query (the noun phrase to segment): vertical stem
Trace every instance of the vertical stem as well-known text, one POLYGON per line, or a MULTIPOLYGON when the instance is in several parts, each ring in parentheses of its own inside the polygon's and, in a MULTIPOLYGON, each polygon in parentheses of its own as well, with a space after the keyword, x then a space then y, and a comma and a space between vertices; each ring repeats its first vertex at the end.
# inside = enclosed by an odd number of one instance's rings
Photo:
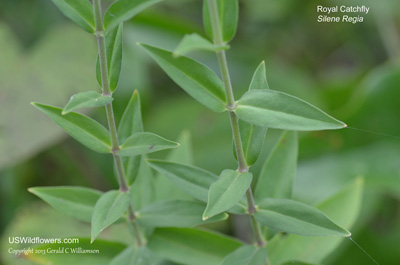
MULTIPOLYGON (((109 85, 108 71, 106 51, 106 46, 101 7, 101 0, 93 0, 94 15, 95 19, 96 31, 95 33, 97 42, 101 74, 103 96, 112 96, 112 94, 109 85)), ((112 103, 110 103, 105 106, 108 125, 111 137, 112 153, 117 172, 120 189, 121 192, 129 193, 130 188, 127 183, 122 160, 117 154, 120 149, 119 146, 118 134, 113 111, 112 103)), ((135 221, 136 217, 132 202, 128 209, 128 216, 130 228, 133 232, 138 246, 142 246, 142 242, 139 230, 135 221)))
MULTIPOLYGON (((243 145, 241 140, 238 119, 236 115, 233 111, 236 107, 233 90, 230 78, 226 55, 225 50, 217 52, 217 57, 225 88, 227 100, 227 107, 229 114, 231 125, 235 148, 238 161, 238 172, 248 172, 248 167, 244 156, 243 145)), ((210 16, 212 24, 214 44, 219 45, 224 45, 220 24, 217 4, 216 0, 207 0, 208 2, 210 16)), ((260 228, 259 224, 255 219, 253 215, 256 211, 256 207, 255 205, 251 187, 250 186, 246 193, 248 205, 248 211, 252 221, 256 238, 257 245, 261 247, 265 245, 265 241, 260 228)))

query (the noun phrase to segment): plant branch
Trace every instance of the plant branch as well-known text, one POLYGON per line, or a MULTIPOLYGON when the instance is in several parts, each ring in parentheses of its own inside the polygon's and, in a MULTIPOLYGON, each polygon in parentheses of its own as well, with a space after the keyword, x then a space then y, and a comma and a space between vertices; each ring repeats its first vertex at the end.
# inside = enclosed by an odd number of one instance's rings
MULTIPOLYGON (((225 88, 227 100, 227 109, 229 113, 236 154, 238 162, 238 172, 248 172, 249 169, 246 162, 243 149, 243 145, 241 140, 238 119, 236 115, 233 111, 236 107, 233 90, 230 77, 225 51, 223 50, 216 53, 225 88)), ((207 0, 208 2, 209 9, 213 32, 214 44, 219 45, 224 45, 220 24, 218 12, 218 8, 216 0, 207 0)), ((251 217, 258 246, 262 247, 266 244, 258 222, 254 219, 253 215, 256 210, 256 206, 255 205, 251 187, 250 186, 246 193, 248 205, 248 210, 250 217, 251 217)))
MULTIPOLYGON (((101 0, 94 0, 93 3, 94 13, 96 28, 96 37, 98 49, 100 66, 102 83, 103 96, 112 96, 109 84, 108 69, 107 63, 106 48, 104 28, 101 7, 101 0)), ((122 160, 117 154, 120 149, 119 146, 118 134, 113 111, 112 103, 110 103, 105 106, 108 125, 111 137, 112 153, 117 172, 120 191, 123 192, 129 193, 130 189, 127 183, 122 160)), ((135 221, 136 217, 132 203, 131 203, 128 210, 128 218, 131 230, 132 230, 138 246, 142 245, 140 233, 135 221)))

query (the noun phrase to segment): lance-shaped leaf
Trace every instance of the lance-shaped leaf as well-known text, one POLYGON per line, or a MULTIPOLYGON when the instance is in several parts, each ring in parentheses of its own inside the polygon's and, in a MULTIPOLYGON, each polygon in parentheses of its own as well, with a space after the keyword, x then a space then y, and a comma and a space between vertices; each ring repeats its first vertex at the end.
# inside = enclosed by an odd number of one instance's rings
POLYGON ((225 110, 226 101, 223 82, 219 78, 210 68, 190 58, 183 56, 175 58, 171 52, 147 45, 141 44, 141 45, 168 75, 177 84, 196 100, 212 110, 217 112, 221 112, 225 110))
MULTIPOLYGON (((119 79, 121 70, 122 60, 122 56, 123 26, 122 22, 118 27, 114 28, 105 35, 106 43, 106 53, 107 65, 108 73, 109 85, 111 92, 114 92, 118 84, 119 79)), ((97 57, 96 70, 96 76, 99 84, 102 86, 102 81, 101 70, 100 66, 99 57, 97 57)))
POLYGON ((105 13, 104 18, 104 26, 106 30, 110 30, 115 26, 123 22, 132 18, 139 13, 145 9, 161 1, 162 0, 118 0, 111 5, 105 13))
MULTIPOLYGON (((118 130, 118 137, 120 142, 124 142, 128 137, 136 133, 143 132, 143 124, 142 119, 140 98, 138 90, 135 90, 124 112, 119 125, 118 130)), ((131 185, 135 180, 137 176, 139 169, 142 157, 140 156, 132 156, 123 158, 123 162, 127 180, 128 184, 131 185)))
POLYGON ((254 246, 248 245, 244 245, 233 252, 226 256, 222 263, 222 265, 265 265, 267 262, 267 249, 265 248, 258 248, 254 246))
POLYGON ((260 201, 265 198, 285 198, 290 199, 292 195, 293 180, 296 172, 298 147, 297 135, 295 131, 284 131, 282 134, 278 142, 264 164, 260 173, 254 193, 255 200, 260 201))
POLYGON ((202 50, 216 52, 227 49, 230 47, 227 45, 216 45, 212 43, 208 40, 195 33, 189 35, 185 35, 173 53, 174 57, 177 57, 186 54, 190 52, 202 50))
POLYGON ((205 221, 203 221, 201 217, 206 205, 202 202, 183 200, 171 200, 167 201, 163 201, 152 204, 145 207, 137 213, 137 222, 144 227, 191 227, 202 224, 220 221, 227 219, 228 215, 224 213, 218 215, 205 221))
POLYGON ((257 206, 258 210, 254 215, 259 222, 268 227, 279 231, 306 236, 342 236, 347 237, 352 236, 350 232, 335 223, 321 211, 303 203, 287 199, 277 199, 267 198, 260 202, 261 203, 257 206))
POLYGON ((112 190, 102 195, 96 204, 92 215, 91 230, 91 241, 93 242, 102 231, 109 226, 115 222, 121 217, 123 216, 125 212, 128 208, 130 204, 130 196, 128 193, 122 192, 116 190, 112 190))
POLYGON ((95 204, 102 194, 102 193, 96 190, 88 188, 82 187, 39 187, 29 188, 28 191, 34 194, 40 198, 44 201, 57 210, 65 214, 83 221, 90 222, 95 204))
POLYGON ((176 163, 166 161, 156 160, 148 160, 149 165, 154 169, 167 178, 180 188, 194 197, 204 202, 207 202, 208 196, 208 190, 211 184, 216 181, 218 177, 212 173, 197 167, 176 163))
POLYGON ((249 123, 260 126, 288 130, 306 131, 338 129, 345 128, 346 124, 334 118, 312 105, 298 98, 281 92, 270 90, 256 90, 245 93, 237 103, 237 107, 235 111, 239 118, 249 123))
MULTIPOLYGON (((246 162, 248 166, 252 166, 257 160, 261 151, 266 133, 268 128, 258 126, 239 120, 240 134, 244 151, 246 162)), ((269 89, 266 76, 265 64, 263 60, 257 68, 254 74, 249 87, 249 91, 254 90, 269 89)), ((236 160, 236 153, 234 148, 234 153, 236 160)))
MULTIPOLYGON (((229 42, 234 36, 236 32, 238 21, 238 0, 212 0, 217 2, 219 22, 221 29, 223 40, 225 42, 229 42)), ((213 33, 209 7, 208 0, 204 0, 203 11, 203 21, 205 29, 208 34, 212 39, 214 35, 213 33)))
POLYGON ((52 0, 54 3, 61 11, 65 16, 69 18, 78 25, 85 30, 91 33, 95 33, 95 24, 93 12, 93 8, 89 0, 79 0, 81 1, 73 0, 52 0))
POLYGON ((149 238, 148 247, 157 254, 170 260, 180 264, 195 265, 220 265, 225 257, 243 244, 235 239, 214 232, 210 232, 203 230, 188 228, 157 228, 149 238))
POLYGON ((86 116, 76 113, 70 113, 62 116, 62 109, 55 107, 38 103, 32 103, 32 105, 46 114, 50 118, 55 122, 62 128, 72 137, 84 145, 93 150, 100 153, 109 153, 111 149, 111 140, 110 135, 107 129, 96 121, 86 116))
POLYGON ((252 174, 247 172, 245 173, 241 173, 235 170, 224 170, 219 177, 219 179, 211 185, 208 194, 208 201, 207 206, 203 214, 203 220, 206 220, 211 217, 227 210, 234 206, 242 199, 250 185, 252 180, 252 174))
POLYGON ((63 115, 67 114, 72 111, 83 108, 104 106, 112 102, 113 98, 110 96, 104 96, 101 94, 94 91, 86 91, 88 92, 83 92, 73 95, 62 111, 63 115))
POLYGON ((136 248, 132 246, 128 247, 114 258, 108 265, 147 265, 152 264, 149 259, 151 254, 147 248, 145 247, 136 248))
POLYGON ((121 146, 118 155, 123 157, 126 156, 134 156, 141 155, 158 151, 168 149, 179 147, 179 143, 174 142, 161 137, 155 134, 146 132, 140 132, 134 134, 126 139, 124 143, 121 146))

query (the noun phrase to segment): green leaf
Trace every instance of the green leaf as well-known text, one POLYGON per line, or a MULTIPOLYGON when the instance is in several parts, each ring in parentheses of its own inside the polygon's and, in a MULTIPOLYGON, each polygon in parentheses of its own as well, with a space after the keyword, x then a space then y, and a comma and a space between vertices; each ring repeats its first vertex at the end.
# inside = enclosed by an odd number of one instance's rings
MULTIPOLYGON (((235 35, 237 27, 238 21, 238 0, 214 0, 217 2, 219 18, 222 35, 224 42, 229 42, 235 35)), ((203 11, 203 21, 205 29, 208 35, 213 39, 213 33, 210 15, 209 11, 208 0, 204 0, 203 11)))
MULTIPOLYGON (((136 133, 143 132, 143 126, 141 110, 140 96, 138 90, 135 90, 124 112, 118 127, 118 137, 120 142, 123 142, 131 135, 136 133)), ((123 158, 123 162, 127 180, 128 184, 131 185, 135 180, 137 176, 142 158, 142 156, 132 156, 123 158)))
POLYGON ((223 50, 229 49, 229 45, 216 45, 212 43, 208 40, 195 33, 187 35, 186 34, 183 38, 176 49, 174 50, 173 54, 174 58, 179 56, 184 55, 190 52, 202 50, 216 52, 223 50))
POLYGON ((258 248, 254 246, 247 245, 243 245, 245 246, 240 247, 233 252, 226 256, 224 260, 223 261, 222 265, 265 265, 267 262, 267 249, 265 248, 258 248))
POLYGON ((224 170, 221 174, 218 180, 211 185, 209 190, 208 197, 208 201, 207 206, 203 214, 203 220, 206 220, 211 217, 222 212, 226 211, 234 206, 242 199, 250 185, 252 180, 252 174, 247 172, 245 173, 241 173, 235 170, 224 170))
POLYGON ((122 192, 116 190, 112 190, 102 195, 96 204, 93 212, 92 217, 91 241, 93 242, 102 231, 109 226, 115 222, 121 217, 122 217, 130 204, 130 194, 122 192))
POLYGON ((95 23, 94 19, 93 8, 89 0, 84 0, 79 1, 73 0, 52 0, 54 3, 61 11, 65 16, 69 18, 78 25, 85 30, 91 33, 95 33, 95 23))
POLYGON ((148 250, 145 247, 137 248, 130 246, 123 251, 112 260, 109 264, 110 265, 148 265, 150 264, 148 259, 150 254, 148 250))
MULTIPOLYGON (((106 54, 108 74, 109 80, 109 84, 111 92, 114 92, 118 84, 119 79, 121 70, 122 60, 122 50, 123 44, 122 46, 123 36, 123 25, 122 23, 117 27, 110 31, 105 35, 106 43, 106 54)), ((96 70, 96 75, 98 83, 102 86, 102 81, 101 70, 100 66, 99 57, 97 57, 96 70)))
POLYGON ((44 113, 55 122, 62 128, 72 137, 84 145, 93 150, 100 153, 109 153, 111 149, 111 140, 109 132, 100 124, 96 121, 86 116, 76 113, 70 113, 62 116, 62 109, 55 107, 38 103, 32 103, 32 105, 44 113))
POLYGON ((224 87, 223 83, 217 75, 209 68, 207 66, 187 57, 183 56, 175 58, 171 52, 148 45, 140 44, 168 75, 168 76, 191 96, 196 100, 212 110, 217 112, 221 112, 225 110, 226 101, 224 87))
POLYGON ((111 5, 105 13, 104 18, 104 26, 106 30, 111 30, 114 26, 132 18, 136 15, 141 12, 145 9, 161 1, 162 0, 118 0, 111 5))
POLYGON ((239 118, 249 123, 260 126, 288 130, 308 131, 317 130, 325 130, 345 128, 347 125, 342 122, 335 119, 319 109, 304 101, 293 96, 281 92, 269 90, 256 90, 245 93, 237 103, 237 107, 235 111, 239 118))
POLYGON ((73 217, 83 221, 90 222, 93 210, 96 203, 102 194, 102 193, 96 190, 88 188, 82 187, 37 187, 29 188, 28 191, 34 194, 46 202, 51 206, 57 210, 65 214, 73 217))
POLYGON ((108 104, 114 100, 111 96, 104 96, 101 94, 94 91, 86 91, 88 92, 83 92, 73 95, 62 111, 62 115, 68 114, 69 112, 82 108, 93 107, 97 107, 104 106, 108 104))
POLYGON ((157 160, 146 160, 151 167, 170 180, 177 186, 197 199, 207 203, 208 197, 208 190, 212 183, 216 181, 218 177, 212 173, 197 167, 181 164, 172 162, 157 160))
POLYGON ((157 228, 149 239, 148 246, 151 250, 167 259, 181 264, 192 265, 220 265, 226 255, 227 255, 242 245, 240 242, 232 238, 212 232, 189 228, 157 228))
MULTIPOLYGON (((324 263, 325 257, 328 255, 343 242, 344 238, 338 237, 307 237, 291 234, 286 236, 278 235, 271 240, 268 244, 269 259, 271 265, 277 265, 294 260, 298 260, 305 263, 316 264, 320 264, 324 263)), ((355 223, 361 209, 363 193, 363 178, 358 178, 348 184, 341 190, 318 205, 317 208, 336 220, 340 225, 348 229, 355 223)))
POLYGON ((83 238, 78 238, 79 243, 75 244, 65 244, 61 243, 45 244, 33 247, 31 247, 34 252, 23 257, 37 264, 46 264, 69 265, 74 264, 97 265, 109 265, 109 262, 127 246, 121 243, 98 240, 91 244, 89 239, 83 238), (48 253, 49 250, 56 250, 63 249, 65 253, 48 253), (89 253, 78 253, 84 251, 85 249, 89 253), (72 252, 76 250, 76 254, 72 252))
POLYGON ((280 231, 307 236, 342 236, 347 237, 351 236, 351 233, 345 229, 339 226, 330 219, 324 213, 313 207, 299 202, 287 199, 277 199, 267 198, 260 202, 257 207, 258 209, 254 216, 260 223, 270 228, 280 231))
POLYGON ((140 132, 132 135, 128 138, 125 141, 121 146, 118 155, 123 157, 126 156, 134 156, 141 155, 158 151, 168 149, 179 147, 179 143, 173 142, 159 136, 155 134, 146 132, 140 132))
POLYGON ((142 159, 136 179, 130 187, 130 191, 134 208, 135 210, 139 210, 143 208, 143 207, 152 203, 155 201, 156 192, 155 187, 154 188, 156 179, 152 171, 147 163, 142 159))
MULTIPOLYGON (((252 166, 257 160, 261 151, 266 133, 268 128, 258 126, 239 120, 240 134, 244 151, 246 162, 248 166, 252 166)), ((257 68, 254 74, 251 82, 249 87, 249 91, 253 90, 264 89, 269 89, 266 76, 265 64, 263 60, 257 68)), ((234 148, 234 153, 236 160, 236 153, 234 148)))
POLYGON ((228 218, 228 215, 224 213, 213 217, 205 221, 203 221, 201 217, 206 205, 202 202, 183 200, 171 200, 167 201, 163 201, 154 203, 143 208, 141 211, 137 212, 137 221, 141 226, 148 227, 191 227, 206 223, 222 221, 228 218))
POLYGON ((258 178, 254 193, 254 197, 257 203, 258 202, 265 198, 285 198, 290 199, 292 196, 292 192, 293 180, 296 173, 298 150, 298 143, 296 131, 284 131, 276 145, 264 164, 258 178))

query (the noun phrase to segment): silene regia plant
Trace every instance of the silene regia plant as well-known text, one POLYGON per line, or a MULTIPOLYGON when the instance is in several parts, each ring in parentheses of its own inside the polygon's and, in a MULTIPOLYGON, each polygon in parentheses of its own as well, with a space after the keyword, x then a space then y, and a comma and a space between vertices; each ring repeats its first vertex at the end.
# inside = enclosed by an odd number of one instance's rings
MULTIPOLYGON (((103 92, 89 91, 73 95, 63 109, 39 103, 32 104, 79 142, 96 152, 112 155, 120 189, 103 193, 93 189, 81 187, 33 187, 30 191, 56 209, 70 216, 91 224, 91 243, 95 242, 104 229, 116 223, 126 222, 133 239, 131 246, 122 246, 108 264, 112 265, 143 264, 234 265, 274 265, 301 260, 302 251, 315 245, 328 243, 327 252, 315 255, 327 255, 337 245, 328 245, 340 237, 350 237, 351 233, 322 212, 333 202, 327 201, 316 207, 292 200, 292 186, 296 170, 298 147, 297 131, 311 131, 343 129, 346 125, 314 106, 296 97, 270 89, 267 81, 264 61, 256 68, 247 92, 236 100, 230 77, 226 53, 235 34, 238 22, 238 0, 203 0, 203 20, 208 39, 196 33, 185 36, 173 52, 145 44, 139 44, 170 78, 193 98, 214 112, 229 116, 232 131, 234 156, 237 161, 237 168, 225 169, 218 176, 204 169, 195 166, 188 160, 190 149, 185 147, 188 138, 184 136, 180 139, 182 147, 177 143, 143 130, 139 93, 135 90, 117 127, 113 112, 113 93, 116 89, 121 71, 123 32, 123 23, 160 0, 117 0, 102 13, 100 0, 53 0, 54 4, 69 18, 79 26, 96 37, 98 50, 97 78, 103 92), (222 221, 235 215, 247 215, 252 227, 254 242, 245 242, 213 231, 195 227, 203 224, 222 221), (257 177, 250 172, 259 156, 268 128, 281 129, 283 134, 263 164, 261 172, 257 177), (205 50, 216 53, 221 77, 207 66, 185 55, 196 50, 205 50), (73 111, 89 107, 105 107, 108 124, 108 129, 93 119, 73 111), (172 148, 166 160, 146 159, 146 154, 172 148), (159 183, 152 183, 152 174, 160 174, 159 183), (169 192, 162 191, 168 186, 169 192)), ((350 187, 353 193, 361 190, 362 181, 358 180, 350 187)))

